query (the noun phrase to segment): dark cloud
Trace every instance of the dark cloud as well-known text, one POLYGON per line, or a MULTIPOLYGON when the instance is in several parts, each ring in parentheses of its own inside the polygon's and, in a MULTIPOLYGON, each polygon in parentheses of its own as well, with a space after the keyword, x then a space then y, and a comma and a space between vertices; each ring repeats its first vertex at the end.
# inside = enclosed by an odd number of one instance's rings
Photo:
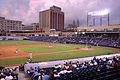
POLYGON ((55 5, 61 7, 62 9, 65 13, 65 23, 66 25, 70 23, 74 20, 77 19, 75 20, 79 19, 81 25, 85 25, 86 24, 86 20, 87 12, 94 11, 102 10, 105 9, 109 9, 110 11, 110 20, 111 24, 120 23, 120 10, 119 12, 120 4, 119 6, 120 0, 0 0, 0 16, 4 16, 8 18, 11 18, 21 20, 25 23, 27 23, 38 22, 39 16, 38 18, 39 12, 39 11, 46 10, 44 9, 49 9, 50 6, 55 5))

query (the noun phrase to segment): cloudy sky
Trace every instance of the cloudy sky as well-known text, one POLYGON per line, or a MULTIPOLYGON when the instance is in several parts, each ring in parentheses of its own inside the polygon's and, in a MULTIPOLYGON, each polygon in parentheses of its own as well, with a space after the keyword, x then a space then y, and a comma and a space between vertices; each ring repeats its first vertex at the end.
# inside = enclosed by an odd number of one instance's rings
POLYGON ((39 12, 40 11, 44 10, 49 9, 50 6, 55 5, 61 7, 63 12, 65 13, 65 23, 66 25, 70 23, 75 19, 75 20, 77 19, 79 20, 81 25, 85 25, 86 23, 86 18, 87 12, 99 10, 109 9, 110 11, 110 23, 113 24, 120 23, 120 0, 0 0, 0 16, 3 16, 7 18, 8 19, 12 19, 19 20, 23 21, 24 24, 29 24, 34 22, 38 22, 38 18, 39 12))

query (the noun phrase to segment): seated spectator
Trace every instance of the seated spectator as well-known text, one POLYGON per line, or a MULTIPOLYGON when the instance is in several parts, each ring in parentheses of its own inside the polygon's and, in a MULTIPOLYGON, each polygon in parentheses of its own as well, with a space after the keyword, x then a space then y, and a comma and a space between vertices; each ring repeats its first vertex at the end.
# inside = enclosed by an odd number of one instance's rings
POLYGON ((5 76, 1 76, 0 79, 1 80, 5 80, 5 76))
POLYGON ((27 69, 28 76, 29 74, 32 80, 42 80, 40 79, 45 80, 65 80, 63 79, 68 80, 73 80, 75 79, 72 79, 78 77, 78 78, 74 80, 86 80, 88 79, 85 79, 90 77, 91 79, 89 80, 93 80, 92 79, 91 77, 94 77, 95 79, 96 75, 99 76, 107 75, 105 73, 111 74, 112 72, 109 71, 113 70, 114 73, 115 70, 114 69, 118 70, 119 69, 120 69, 120 67, 118 68, 114 67, 119 65, 115 63, 119 63, 117 62, 120 61, 120 58, 119 57, 109 58, 103 57, 105 58, 96 59, 98 58, 88 61, 87 63, 86 61, 80 64, 79 61, 73 63, 71 60, 68 64, 68 62, 65 64, 63 64, 55 65, 55 67, 45 68, 40 68, 35 67, 35 69, 31 67, 28 71, 27 69), (100 74, 102 75, 99 75, 100 74))
POLYGON ((13 76, 9 74, 7 74, 5 78, 5 80, 12 80, 13 78, 13 76))
POLYGON ((97 60, 95 56, 94 55, 93 61, 96 61, 97 60))
POLYGON ((49 75, 46 73, 44 73, 43 76, 43 80, 49 80, 49 75))

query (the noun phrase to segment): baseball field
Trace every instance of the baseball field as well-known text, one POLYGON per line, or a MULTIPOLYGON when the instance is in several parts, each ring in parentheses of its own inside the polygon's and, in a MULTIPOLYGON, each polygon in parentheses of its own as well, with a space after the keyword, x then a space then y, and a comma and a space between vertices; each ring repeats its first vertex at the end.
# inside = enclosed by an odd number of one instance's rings
POLYGON ((102 55, 109 54, 113 54, 120 51, 119 50, 119 49, 112 48, 108 47, 92 46, 90 47, 92 48, 86 48, 85 49, 86 45, 70 44, 59 44, 55 43, 41 42, 28 41, 24 40, 16 41, 9 40, 11 41, 0 41, 0 66, 12 66, 21 64, 27 61, 30 53, 32 53, 32 61, 35 62, 41 62, 45 61, 60 60, 66 59, 77 58, 91 56, 102 55), (18 51, 16 54, 16 50, 18 51))

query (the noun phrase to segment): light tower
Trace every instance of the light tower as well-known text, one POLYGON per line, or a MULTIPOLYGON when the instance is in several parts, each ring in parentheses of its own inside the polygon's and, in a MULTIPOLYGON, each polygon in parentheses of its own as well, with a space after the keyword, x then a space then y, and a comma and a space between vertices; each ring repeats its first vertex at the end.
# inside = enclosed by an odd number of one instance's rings
POLYGON ((103 19, 102 21, 103 17, 103 16, 107 16, 107 25, 109 26, 110 19, 109 18, 109 11, 110 13, 109 9, 105 9, 105 10, 98 11, 88 12, 87 15, 87 26, 89 26, 89 19, 92 19, 92 24, 94 27, 96 23, 95 22, 96 17, 101 17, 99 18, 100 22, 100 26, 102 26, 103 22, 102 23, 103 19))

